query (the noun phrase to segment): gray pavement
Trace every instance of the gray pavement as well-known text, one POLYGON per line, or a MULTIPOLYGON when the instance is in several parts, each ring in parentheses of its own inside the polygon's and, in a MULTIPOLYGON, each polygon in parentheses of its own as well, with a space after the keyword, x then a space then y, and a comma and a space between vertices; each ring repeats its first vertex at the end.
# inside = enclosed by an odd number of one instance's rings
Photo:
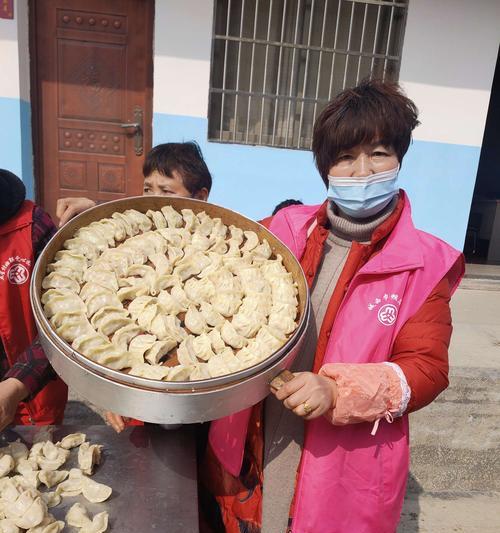
MULTIPOLYGON (((398 533, 500 533, 500 289, 500 282, 494 281, 466 280, 462 288, 458 290, 452 302, 454 333, 450 350, 450 387, 431 405, 411 416, 411 472, 398 533)), ((65 423, 86 425, 103 423, 99 410, 71 393, 65 423)))

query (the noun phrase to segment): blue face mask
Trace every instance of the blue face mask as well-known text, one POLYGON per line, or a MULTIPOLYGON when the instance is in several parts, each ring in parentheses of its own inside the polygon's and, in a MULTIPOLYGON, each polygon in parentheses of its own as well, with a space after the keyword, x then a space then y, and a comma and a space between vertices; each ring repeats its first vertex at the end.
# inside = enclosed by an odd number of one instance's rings
POLYGON ((329 186, 327 195, 344 213, 353 218, 366 218, 375 215, 386 207, 394 197, 398 191, 397 181, 399 169, 399 164, 396 168, 369 176, 360 178, 352 177, 340 177, 328 176, 329 182, 329 186))

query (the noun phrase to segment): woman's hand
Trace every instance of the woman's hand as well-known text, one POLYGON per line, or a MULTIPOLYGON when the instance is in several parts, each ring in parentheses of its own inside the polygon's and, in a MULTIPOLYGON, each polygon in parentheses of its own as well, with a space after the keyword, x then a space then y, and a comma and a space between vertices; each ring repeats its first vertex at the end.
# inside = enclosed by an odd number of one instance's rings
POLYGON ((283 401, 284 406, 292 411, 306 420, 310 420, 318 417, 324 414, 329 410, 335 407, 337 395, 337 389, 335 380, 309 372, 295 373, 295 378, 281 386, 277 391, 272 390, 278 400, 283 401))
POLYGON ((9 378, 4 381, 0 382, 0 432, 14 420, 18 405, 23 400, 28 396, 29 392, 22 382, 15 378, 9 378))
POLYGON ((96 204, 93 200, 81 197, 75 198, 62 198, 57 201, 56 210, 56 215, 59 219, 59 227, 61 227, 74 217, 79 214, 95 206, 96 204))
POLYGON ((125 423, 130 419, 114 413, 106 411, 104 416, 108 425, 109 425, 119 434, 125 427, 125 423))

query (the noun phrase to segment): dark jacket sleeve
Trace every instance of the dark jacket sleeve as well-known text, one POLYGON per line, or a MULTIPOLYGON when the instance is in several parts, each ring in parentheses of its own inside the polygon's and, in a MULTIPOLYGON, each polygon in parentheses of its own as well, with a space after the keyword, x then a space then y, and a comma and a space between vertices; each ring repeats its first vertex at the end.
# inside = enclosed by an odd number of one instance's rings
POLYGON ((402 328, 394 344, 391 362, 398 364, 404 373, 411 391, 411 398, 406 412, 417 411, 434 400, 448 385, 448 351, 452 330, 450 303, 450 289, 448 281, 445 277, 438 284, 418 311, 402 328))

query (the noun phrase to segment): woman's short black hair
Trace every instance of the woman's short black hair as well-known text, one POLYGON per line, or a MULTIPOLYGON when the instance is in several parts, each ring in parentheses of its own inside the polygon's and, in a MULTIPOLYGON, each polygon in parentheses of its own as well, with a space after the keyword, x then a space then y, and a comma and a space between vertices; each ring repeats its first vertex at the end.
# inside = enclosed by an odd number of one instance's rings
POLYGON ((166 143, 158 145, 152 148, 146 156, 143 168, 144 177, 147 177, 155 171, 167 177, 172 177, 172 173, 176 171, 181 175, 185 188, 193 195, 205 187, 209 193, 212 185, 212 178, 204 159, 199 145, 193 141, 181 143, 166 143))
POLYGON ((344 90, 325 107, 315 122, 313 136, 312 149, 317 167, 324 182, 328 184, 328 174, 340 152, 364 143, 378 142, 394 149, 400 164, 409 146, 413 129, 418 125, 418 111, 413 101, 404 94, 398 84, 373 80, 366 80, 356 87, 344 90))

